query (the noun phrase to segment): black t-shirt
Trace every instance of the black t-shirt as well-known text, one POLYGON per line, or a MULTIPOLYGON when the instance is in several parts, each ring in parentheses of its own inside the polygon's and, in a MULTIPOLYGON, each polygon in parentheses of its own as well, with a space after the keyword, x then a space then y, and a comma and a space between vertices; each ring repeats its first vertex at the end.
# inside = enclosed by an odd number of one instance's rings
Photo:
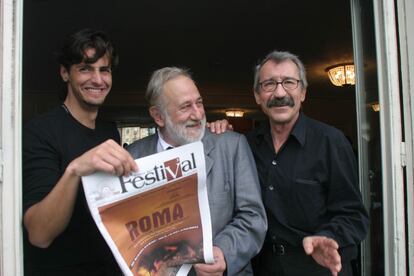
MULTIPOLYGON (((95 129, 89 129, 78 122, 62 107, 57 107, 48 113, 32 120, 26 125, 23 131, 23 208, 24 212, 34 204, 42 200, 54 187, 64 172, 68 164, 77 157, 108 139, 112 139, 119 143, 120 139, 115 124, 97 120, 95 129)), ((48 248, 42 249, 29 244, 26 230, 24 234, 25 275, 118 275, 119 271, 111 252, 102 237, 89 212, 81 183, 80 185, 71 220, 66 228, 52 243, 48 248)))

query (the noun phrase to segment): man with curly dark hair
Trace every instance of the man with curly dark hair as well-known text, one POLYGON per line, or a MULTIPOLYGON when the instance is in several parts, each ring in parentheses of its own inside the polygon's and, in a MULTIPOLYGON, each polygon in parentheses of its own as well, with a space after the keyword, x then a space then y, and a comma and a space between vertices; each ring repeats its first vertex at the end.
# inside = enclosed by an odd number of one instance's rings
POLYGON ((116 66, 118 58, 112 44, 104 32, 89 29, 85 29, 68 36, 58 57, 60 65, 60 75, 66 86, 66 94, 62 104, 49 112, 30 121, 25 127, 23 133, 23 208, 25 263, 25 275, 120 275, 120 271, 108 247, 89 213, 81 183, 81 177, 99 171, 120 175, 128 174, 138 167, 127 151, 120 146, 120 138, 115 124, 98 120, 98 111, 112 87, 112 69, 116 66))

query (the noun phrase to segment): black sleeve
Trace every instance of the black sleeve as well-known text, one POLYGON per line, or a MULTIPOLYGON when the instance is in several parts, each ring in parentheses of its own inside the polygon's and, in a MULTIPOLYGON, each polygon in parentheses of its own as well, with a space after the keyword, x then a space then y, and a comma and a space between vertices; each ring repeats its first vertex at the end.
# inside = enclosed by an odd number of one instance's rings
POLYGON ((340 136, 331 141, 331 147, 328 159, 330 163, 330 173, 328 198, 326 202, 328 214, 332 214, 330 221, 321 226, 317 234, 332 237, 339 243, 340 247, 342 247, 354 244, 359 244, 365 237, 367 233, 369 224, 368 214, 362 202, 361 196, 358 185, 358 179, 356 162, 354 153, 349 143, 345 137, 340 136))
POLYGON ((53 139, 53 134, 50 133, 50 126, 46 126, 38 122, 32 122, 25 127, 23 131, 23 211, 25 211, 34 204, 42 200, 53 188, 62 174, 60 166, 61 162, 58 151, 57 141, 53 139))

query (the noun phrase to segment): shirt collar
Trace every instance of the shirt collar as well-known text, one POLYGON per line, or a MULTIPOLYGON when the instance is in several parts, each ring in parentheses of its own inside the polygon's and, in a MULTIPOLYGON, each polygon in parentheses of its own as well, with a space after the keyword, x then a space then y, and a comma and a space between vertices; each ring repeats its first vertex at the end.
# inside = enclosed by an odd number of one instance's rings
MULTIPOLYGON (((174 148, 174 146, 168 143, 164 140, 160 131, 158 127, 157 129, 158 137, 157 148, 157 152, 161 152, 167 150, 167 148, 174 148)), ((200 140, 207 135, 208 130, 206 129, 203 136, 200 140)))
POLYGON ((163 138, 161 133, 159 129, 157 129, 158 136, 157 151, 157 152, 161 152, 166 150, 169 147, 173 147, 173 146, 166 142, 163 138))
POLYGON ((300 111, 299 116, 294 126, 290 135, 296 138, 296 140, 302 145, 300 146, 304 146, 306 139, 306 123, 307 117, 301 112, 300 111))
MULTIPOLYGON (((290 137, 294 137, 301 145, 302 146, 304 146, 306 139, 306 124, 307 118, 301 111, 297 120, 291 132, 290 137)), ((257 130, 256 135, 257 138, 261 137, 266 139, 267 138, 271 143, 270 128, 270 123, 268 120, 268 122, 264 124, 257 130)))

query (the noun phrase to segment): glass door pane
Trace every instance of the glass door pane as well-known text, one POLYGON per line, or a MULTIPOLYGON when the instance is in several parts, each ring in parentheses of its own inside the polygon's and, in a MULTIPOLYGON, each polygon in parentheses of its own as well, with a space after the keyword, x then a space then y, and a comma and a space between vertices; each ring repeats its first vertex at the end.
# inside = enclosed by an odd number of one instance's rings
POLYGON ((361 189, 365 204, 369 212, 371 221, 369 234, 364 242, 361 246, 361 275, 384 275, 384 252, 383 241, 384 237, 383 218, 381 156, 379 118, 378 93, 378 86, 376 64, 376 53, 372 1, 368 0, 353 0, 351 6, 354 49, 354 57, 356 68, 356 93, 358 132, 358 151, 359 173, 361 189))

